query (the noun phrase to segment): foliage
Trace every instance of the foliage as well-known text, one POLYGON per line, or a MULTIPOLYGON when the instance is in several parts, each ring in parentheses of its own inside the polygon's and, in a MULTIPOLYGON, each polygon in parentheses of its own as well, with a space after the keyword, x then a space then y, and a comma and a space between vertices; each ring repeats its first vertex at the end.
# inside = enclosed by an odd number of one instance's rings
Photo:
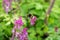
POLYGON ((21 3, 18 4, 18 2, 12 2, 12 8, 14 8, 10 11, 8 12, 10 13, 6 14, 3 8, 2 4, 2 0, 0 0, 0 40, 10 40, 10 39, 12 35, 12 29, 14 25, 14 21, 16 18, 17 20, 19 16, 22 16, 23 17, 24 25, 23 27, 27 27, 28 29, 28 39, 31 40, 43 40, 44 39, 43 35, 44 37, 44 34, 48 34, 49 36, 44 40, 59 40, 60 36, 59 33, 60 35, 59 30, 60 32, 59 28, 60 30, 60 16, 59 18, 60 14, 60 3, 59 5, 60 1, 60 0, 55 0, 55 2, 54 6, 51 11, 50 15, 48 19, 48 25, 45 25, 44 20, 45 20, 46 10, 47 10, 49 6, 49 2, 45 2, 45 0, 21 0, 21 3), (28 15, 30 14, 37 17, 37 19, 35 25, 31 26, 33 25, 30 25, 30 21, 28 15), (58 32, 56 32, 54 31, 55 27, 58 27, 58 32))

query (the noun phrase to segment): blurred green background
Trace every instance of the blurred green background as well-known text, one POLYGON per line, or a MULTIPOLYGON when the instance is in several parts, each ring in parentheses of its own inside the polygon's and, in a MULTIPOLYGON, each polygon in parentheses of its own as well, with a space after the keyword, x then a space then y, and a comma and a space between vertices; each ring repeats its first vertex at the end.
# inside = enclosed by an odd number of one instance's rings
POLYGON ((5 12, 2 5, 2 0, 0 0, 0 40, 10 40, 11 36, 12 36, 12 29, 14 25, 13 23, 14 23, 14 19, 17 19, 19 16, 23 16, 24 19, 24 27, 26 27, 26 26, 30 26, 28 30, 28 38, 29 40, 43 40, 44 39, 44 40, 60 40, 60 0, 55 0, 55 2, 53 7, 51 11, 50 17, 48 18, 48 25, 46 25, 44 24, 45 14, 46 14, 46 11, 49 6, 50 3, 50 0, 21 0, 21 2, 18 4, 18 2, 12 2, 12 8, 15 10, 9 11, 9 13, 7 14, 5 12), (37 21, 36 22, 37 22, 35 26, 31 26, 29 24, 27 24, 27 21, 25 20, 25 18, 30 13, 30 14, 35 15, 37 16, 37 21), (46 39, 44 39, 44 37, 43 37, 45 33, 47 35, 49 34, 49 36, 46 39), (58 32, 56 32, 54 31, 55 27, 58 27, 58 32), (32 9, 31 11, 30 9, 32 9), (43 30, 41 30, 43 28, 43 30), (47 33, 49 33, 47 34, 47 33), (17 6, 18 5, 18 6, 17 6), (18 8, 19 7, 19 8, 18 8))

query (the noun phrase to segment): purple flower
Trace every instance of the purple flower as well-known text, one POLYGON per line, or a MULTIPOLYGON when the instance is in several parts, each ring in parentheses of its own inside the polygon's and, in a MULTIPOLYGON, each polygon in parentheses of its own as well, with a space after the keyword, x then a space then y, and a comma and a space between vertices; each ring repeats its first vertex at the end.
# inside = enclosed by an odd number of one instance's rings
POLYGON ((15 36, 18 37, 20 33, 18 32, 17 31, 15 36))
POLYGON ((13 27, 12 33, 14 33, 15 29, 20 29, 21 25, 22 27, 24 23, 23 23, 21 15, 20 17, 17 21, 16 19, 14 23, 14 29, 13 27))
POLYGON ((30 24, 33 25, 34 25, 37 19, 36 15, 35 17, 34 15, 31 19, 30 17, 30 24))
POLYGON ((24 28, 22 32, 19 37, 19 40, 28 40, 27 36, 28 36, 27 28, 24 28))
POLYGON ((11 7, 12 0, 3 0, 3 7, 6 13, 8 13, 10 11, 11 7))
POLYGON ((15 20, 14 25, 14 27, 12 31, 13 34, 11 40, 13 40, 15 36, 18 37, 19 33, 18 31, 17 33, 18 28, 19 30, 22 25, 23 27, 24 22, 23 24, 22 17, 20 16, 21 17, 17 20, 15 20))
POLYGON ((18 39, 19 40, 28 40, 28 35, 27 28, 25 28, 21 31, 23 32, 17 32, 16 30, 15 35, 18 39))
POLYGON ((27 38, 28 35, 27 29, 28 30, 29 29, 25 28, 22 30, 17 30, 22 28, 19 27, 23 26, 24 22, 23 24, 22 17, 20 16, 21 17, 17 20, 15 20, 14 25, 14 27, 12 31, 13 35, 12 34, 12 39, 10 40, 13 40, 15 36, 18 40, 28 40, 28 36, 27 38))
POLYGON ((22 32, 24 35, 22 36, 26 37, 28 35, 27 30, 29 29, 25 28, 24 28, 22 32))
POLYGON ((17 26, 15 27, 19 29, 22 25, 23 27, 24 22, 23 24, 22 17, 21 17, 17 20, 15 20, 14 24, 17 26))
POLYGON ((16 29, 16 27, 15 25, 12 31, 12 33, 14 33, 16 29))

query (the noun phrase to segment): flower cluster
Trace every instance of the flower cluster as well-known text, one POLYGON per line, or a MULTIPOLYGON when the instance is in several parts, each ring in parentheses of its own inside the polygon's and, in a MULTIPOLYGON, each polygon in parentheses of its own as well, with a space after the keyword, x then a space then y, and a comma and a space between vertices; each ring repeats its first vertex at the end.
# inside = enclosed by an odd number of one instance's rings
POLYGON ((34 15, 31 19, 30 17, 30 24, 33 25, 34 25, 37 19, 36 15, 35 17, 34 15))
POLYGON ((28 40, 27 35, 28 37, 27 28, 24 28, 21 34, 20 32, 18 35, 18 39, 21 40, 28 40))
POLYGON ((6 13, 8 13, 11 8, 11 6, 12 0, 3 0, 3 7, 6 13))
POLYGON ((14 40, 14 37, 18 38, 18 40, 28 40, 27 35, 28 37, 27 28, 22 29, 24 30, 19 30, 21 29, 21 25, 22 27, 24 23, 23 24, 22 17, 21 17, 17 20, 15 20, 14 25, 15 25, 12 31, 13 35, 12 34, 12 39, 10 40, 14 40), (18 30, 20 31, 17 31, 18 30))
MULTIPOLYGON (((13 35, 12 34, 12 39, 10 40, 14 40, 15 36, 18 40, 28 40, 28 36, 27 38, 28 35, 27 28, 21 28, 24 24, 22 20, 22 16, 20 16, 18 20, 15 20, 14 25, 14 27, 12 31, 13 35)), ((30 18, 30 24, 33 25, 34 25, 37 19, 37 18, 38 17, 34 16, 30 18)))
POLYGON ((19 28, 18 29, 24 24, 22 20, 22 19, 21 15, 20 17, 17 21, 16 19, 14 23, 16 25, 14 26, 18 26, 15 28, 19 28))

